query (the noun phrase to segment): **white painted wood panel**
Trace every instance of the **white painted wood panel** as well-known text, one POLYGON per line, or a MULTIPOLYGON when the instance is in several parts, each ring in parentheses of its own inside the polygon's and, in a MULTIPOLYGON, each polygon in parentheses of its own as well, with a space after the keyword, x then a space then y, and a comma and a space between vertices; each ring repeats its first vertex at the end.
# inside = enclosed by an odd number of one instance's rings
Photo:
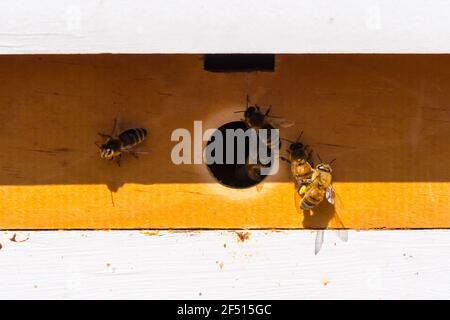
POLYGON ((327 231, 323 250, 315 257, 313 252, 315 234, 311 231, 250 231, 250 238, 242 243, 233 231, 178 232, 160 232, 158 236, 150 236, 137 231, 89 231, 17 232, 16 241, 30 238, 24 242, 13 242, 9 240, 15 232, 2 233, 0 239, 2 246, 0 253, 0 298, 160 298, 183 299, 246 298, 303 299, 321 298, 332 299, 341 298, 372 299, 405 298, 450 298, 450 231, 438 230, 402 231, 350 231, 348 243, 342 243, 332 231, 327 231))
POLYGON ((163 53, 185 52, 190 53, 219 52, 272 52, 276 53, 345 52, 385 53, 390 52, 450 52, 450 44, 447 38, 450 33, 450 2, 445 0, 343 0, 339 1, 329 0, 192 0, 188 2, 181 0, 135 0, 131 1, 121 0, 42 0, 38 2, 31 0, 0 1, 0 53, 6 54, 25 53, 163 53))

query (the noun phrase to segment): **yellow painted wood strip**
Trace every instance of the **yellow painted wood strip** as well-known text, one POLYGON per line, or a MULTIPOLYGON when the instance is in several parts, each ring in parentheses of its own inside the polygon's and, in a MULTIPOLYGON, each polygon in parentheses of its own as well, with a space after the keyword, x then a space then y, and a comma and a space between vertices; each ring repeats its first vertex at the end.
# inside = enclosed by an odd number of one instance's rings
POLYGON ((0 63, 0 145, 0 229, 129 228, 295 228, 343 227, 359 229, 382 228, 450 228, 450 174, 449 166, 450 108, 450 55, 278 55, 276 73, 226 74, 204 72, 200 55, 105 55, 79 56, 53 55, 49 56, 0 56, 0 63), (303 140, 325 159, 335 159, 335 187, 341 200, 336 209, 342 223, 337 223, 330 208, 324 208, 311 217, 296 211, 288 167, 282 164, 278 174, 267 179, 260 193, 256 189, 234 190, 220 185, 212 177, 204 165, 174 165, 169 158, 174 143, 169 140, 174 128, 192 129, 194 120, 202 120, 204 129, 216 127, 239 118, 232 112, 242 108, 247 92, 253 101, 261 105, 272 105, 273 114, 286 117, 296 122, 296 126, 282 131, 282 137, 293 138, 304 129, 303 140), (113 119, 120 110, 127 126, 141 126, 150 130, 145 146, 151 153, 138 159, 126 156, 121 167, 101 160, 94 144, 98 131, 110 131, 113 119))
POLYGON ((265 184, 262 192, 257 192, 255 188, 244 190, 232 190, 216 184, 160 184, 152 185, 128 184, 113 194, 115 207, 111 203, 110 192, 105 186, 97 185, 39 186, 24 186, 2 187, 0 193, 3 200, 0 202, 1 222, 0 227, 4 229, 44 229, 53 228, 57 229, 136 228, 276 228, 338 228, 343 227, 357 229, 384 228, 448 228, 450 219, 450 210, 444 210, 448 205, 449 183, 336 183, 336 189, 342 200, 335 208, 342 225, 335 218, 332 209, 322 205, 312 216, 299 213, 295 208, 292 187, 289 183, 265 184), (368 193, 376 196, 367 197, 368 193))

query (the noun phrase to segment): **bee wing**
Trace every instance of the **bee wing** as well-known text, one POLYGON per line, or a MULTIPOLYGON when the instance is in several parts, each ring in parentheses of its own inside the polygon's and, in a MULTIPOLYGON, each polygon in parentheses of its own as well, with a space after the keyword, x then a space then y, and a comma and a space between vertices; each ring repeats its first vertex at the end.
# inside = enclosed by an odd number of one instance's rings
POLYGON ((342 229, 338 230, 337 231, 337 235, 338 237, 341 241, 346 242, 348 241, 348 230, 342 229))
POLYGON ((315 246, 315 255, 317 255, 320 251, 322 247, 324 240, 324 236, 325 230, 321 229, 323 230, 318 230, 316 231, 315 246))
POLYGON ((333 224, 338 228, 342 228, 340 229, 336 229, 336 232, 337 236, 341 241, 346 242, 348 241, 348 230, 344 229, 345 227, 340 217, 336 211, 335 210, 333 217, 333 224))
MULTIPOLYGON (((346 242, 348 241, 348 230, 344 229, 337 229, 336 232, 338 237, 341 241, 346 242)), ((345 228, 345 227, 337 212, 335 211, 332 219, 335 226, 339 228, 345 228)), ((343 208, 342 201, 341 201, 338 193, 332 188, 330 189, 332 193, 333 195, 334 193, 334 201, 336 201, 336 203, 335 207, 343 208)))
POLYGON ((113 126, 111 134, 112 137, 117 137, 119 134, 121 129, 122 123, 122 119, 121 114, 119 111, 114 120, 113 126))
POLYGON ((136 146, 126 146, 121 149, 122 152, 124 152, 136 154, 148 154, 151 152, 147 149, 141 148, 136 148, 136 146))
POLYGON ((267 117, 269 124, 276 128, 286 128, 290 127, 294 125, 294 122, 283 118, 273 117, 267 117))
POLYGON ((331 183, 327 188, 326 191, 325 195, 327 200, 330 204, 334 205, 335 203, 334 189, 333 188, 331 183))
MULTIPOLYGON (((331 184, 329 187, 334 203, 329 202, 334 205, 336 209, 342 209, 344 208, 344 204, 339 194, 334 188, 331 184)), ((338 222, 343 228, 342 222, 338 221, 338 222)), ((337 218, 337 215, 336 216, 337 218)))

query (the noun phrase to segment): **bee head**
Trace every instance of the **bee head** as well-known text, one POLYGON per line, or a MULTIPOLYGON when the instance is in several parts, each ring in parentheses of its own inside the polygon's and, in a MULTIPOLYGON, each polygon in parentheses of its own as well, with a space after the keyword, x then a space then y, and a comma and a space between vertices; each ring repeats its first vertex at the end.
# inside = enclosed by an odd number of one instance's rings
POLYGON ((260 111, 258 106, 251 106, 246 109, 246 110, 244 114, 245 117, 251 126, 256 127, 262 127, 264 124, 265 115, 260 111))
POLYGON ((307 151, 308 146, 305 146, 303 143, 299 142, 299 141, 303 134, 303 130, 295 141, 293 141, 282 138, 281 139, 286 141, 290 143, 288 150, 288 152, 292 158, 296 160, 300 160, 302 159, 306 161, 308 159, 309 155, 307 151))
POLYGON ((318 164, 316 168, 317 168, 317 170, 324 172, 331 173, 332 171, 331 165, 330 164, 326 164, 322 163, 320 164, 318 164))
POLYGON ((256 112, 256 108, 253 106, 248 107, 245 111, 244 114, 244 116, 247 118, 253 117, 251 116, 256 112))
POLYGON ((289 148, 292 158, 297 159, 303 159, 307 158, 307 153, 306 155, 305 149, 303 144, 299 142, 295 142, 297 143, 292 143, 289 147, 289 148))
POLYGON ((110 148, 106 146, 102 146, 100 149, 100 154, 102 159, 111 160, 113 157, 114 153, 113 149, 110 148))

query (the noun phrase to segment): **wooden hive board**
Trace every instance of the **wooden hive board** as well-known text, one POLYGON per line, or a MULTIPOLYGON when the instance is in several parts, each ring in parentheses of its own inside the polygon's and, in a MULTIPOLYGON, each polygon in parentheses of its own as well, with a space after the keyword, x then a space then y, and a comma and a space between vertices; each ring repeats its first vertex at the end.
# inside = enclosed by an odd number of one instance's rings
POLYGON ((229 189, 217 183, 203 165, 174 165, 169 157, 175 143, 169 139, 174 128, 193 129, 193 120, 202 120, 204 129, 217 127, 226 122, 239 119, 232 113, 244 105, 246 93, 260 105, 272 105, 274 114, 294 120, 297 125, 282 131, 282 137, 293 138, 304 129, 304 141, 325 159, 335 158, 335 188, 341 198, 336 210, 344 227, 356 229, 387 228, 450 228, 450 171, 448 167, 450 156, 450 55, 277 55, 275 73, 212 73, 203 71, 201 55, 33 55, 29 56, 0 56, 0 115, 3 121, 0 129, 0 229, 38 229, 215 228, 308 228, 343 227, 336 223, 334 208, 324 207, 311 215, 304 215, 295 209, 292 184, 287 167, 283 166, 278 174, 267 179, 260 193, 254 188, 242 190, 229 189), (142 126, 150 130, 145 145, 151 153, 138 159, 125 157, 122 168, 100 160, 94 143, 97 132, 110 130, 113 119, 120 110, 127 126, 142 126))

